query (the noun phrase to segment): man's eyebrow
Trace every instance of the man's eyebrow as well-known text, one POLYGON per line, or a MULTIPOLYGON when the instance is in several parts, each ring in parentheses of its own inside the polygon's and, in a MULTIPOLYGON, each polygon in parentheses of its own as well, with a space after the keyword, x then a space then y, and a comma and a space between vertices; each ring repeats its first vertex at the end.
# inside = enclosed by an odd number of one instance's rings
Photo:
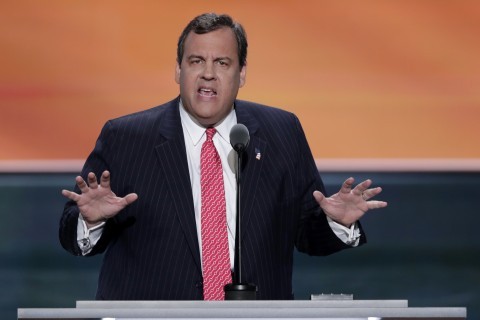
MULTIPOLYGON (((199 55, 198 55, 193 54, 187 57, 188 60, 194 59, 197 59, 206 60, 203 56, 199 55)), ((226 60, 230 62, 234 60, 233 59, 227 56, 222 56, 214 59, 214 61, 226 60)))
POLYGON ((230 63, 233 59, 227 56, 223 57, 219 57, 214 59, 214 61, 227 60, 228 60, 230 63))
POLYGON ((205 60, 205 58, 200 55, 191 55, 187 57, 188 60, 195 59, 200 59, 205 60))

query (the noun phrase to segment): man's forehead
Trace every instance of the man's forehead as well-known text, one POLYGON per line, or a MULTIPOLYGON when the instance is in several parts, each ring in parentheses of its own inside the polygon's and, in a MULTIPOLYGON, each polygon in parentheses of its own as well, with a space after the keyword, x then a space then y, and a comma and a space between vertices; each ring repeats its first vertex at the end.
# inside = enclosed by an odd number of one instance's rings
POLYGON ((190 32, 185 39, 185 50, 190 49, 194 49, 192 43, 205 45, 206 46, 216 44, 218 48, 223 48, 226 50, 237 50, 237 45, 236 38, 234 33, 232 29, 225 27, 224 27, 205 33, 200 34, 190 30, 190 32))

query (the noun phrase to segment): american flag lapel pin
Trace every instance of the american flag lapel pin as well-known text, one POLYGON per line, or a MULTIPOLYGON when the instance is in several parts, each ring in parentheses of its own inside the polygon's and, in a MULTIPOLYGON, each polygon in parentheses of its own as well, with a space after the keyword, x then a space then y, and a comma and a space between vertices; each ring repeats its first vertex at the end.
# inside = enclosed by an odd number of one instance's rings
POLYGON ((255 148, 256 157, 254 157, 258 160, 262 159, 261 158, 261 153, 259 149, 257 148, 255 148))

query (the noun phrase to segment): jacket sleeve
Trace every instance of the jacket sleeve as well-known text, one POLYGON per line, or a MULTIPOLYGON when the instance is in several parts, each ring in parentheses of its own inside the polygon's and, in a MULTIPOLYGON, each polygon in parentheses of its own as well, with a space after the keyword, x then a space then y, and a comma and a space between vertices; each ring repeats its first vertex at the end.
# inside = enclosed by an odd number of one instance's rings
MULTIPOLYGON (((60 221, 59 232, 59 239, 63 248, 74 255, 81 256, 82 252, 77 242, 77 225, 80 212, 78 207, 75 201, 70 200, 65 204, 60 221)), ((93 150, 87 159, 80 174, 86 181, 89 172, 94 172, 97 177, 100 177, 103 171, 110 169, 104 154, 108 154, 109 145, 114 138, 111 128, 110 122, 108 122, 103 128, 93 150)), ((87 255, 93 255, 104 251, 108 245, 111 223, 107 220, 102 236, 90 253, 87 255)), ((77 185, 75 185, 74 192, 81 193, 77 185)))
MULTIPOLYGON (((344 249, 351 248, 351 246, 346 244, 337 237, 332 230, 329 224, 326 216, 312 195, 316 189, 328 196, 317 168, 315 162, 299 120, 295 116, 295 124, 298 132, 297 137, 299 149, 299 155, 296 175, 297 179, 301 208, 296 232, 295 245, 299 251, 312 255, 319 256, 328 255, 344 249)), ((365 243, 366 239, 363 230, 358 222, 361 234, 359 245, 365 243)))

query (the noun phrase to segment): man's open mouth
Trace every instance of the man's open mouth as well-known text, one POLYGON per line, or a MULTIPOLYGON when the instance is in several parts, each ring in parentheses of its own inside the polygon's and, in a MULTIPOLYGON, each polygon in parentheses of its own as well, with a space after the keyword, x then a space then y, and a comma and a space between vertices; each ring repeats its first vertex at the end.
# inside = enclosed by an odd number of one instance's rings
POLYGON ((217 94, 217 93, 214 89, 208 88, 200 88, 199 90, 198 88, 198 93, 202 96, 209 97, 216 96, 217 94))

